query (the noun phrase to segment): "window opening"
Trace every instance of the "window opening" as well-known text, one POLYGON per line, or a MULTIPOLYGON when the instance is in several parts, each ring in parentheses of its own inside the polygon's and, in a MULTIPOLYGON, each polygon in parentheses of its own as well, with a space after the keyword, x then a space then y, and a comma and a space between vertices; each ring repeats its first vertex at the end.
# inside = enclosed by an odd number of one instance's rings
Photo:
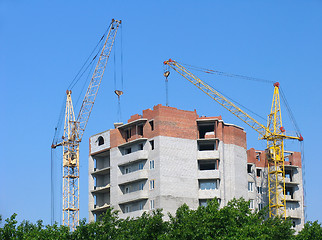
POLYGON ((150 200, 150 208, 151 210, 154 209, 154 200, 150 200))
POLYGON ((214 122, 213 124, 207 125, 200 125, 198 126, 199 132, 199 138, 201 139, 205 138, 206 133, 210 132, 214 133, 214 122))
POLYGON ((258 205, 258 210, 262 210, 263 208, 263 204, 261 203, 259 204, 258 205))
POLYGON ((125 206, 125 213, 129 213, 131 209, 130 210, 130 206, 125 206))
POLYGON ((139 145, 139 150, 143 150, 144 145, 142 144, 144 143, 140 144, 139 145))
POLYGON ((131 139, 131 128, 125 130, 126 135, 126 139, 127 141, 130 137, 131 139))
POLYGON ((99 136, 98 139, 98 146, 100 146, 104 144, 104 138, 101 136, 99 136))
POLYGON ((125 170, 125 174, 127 174, 131 172, 130 169, 130 167, 126 167, 125 170))
POLYGON ((154 160, 150 160, 150 169, 154 169, 154 160))
POLYGON ((289 178, 292 183, 292 171, 290 170, 285 170, 285 178, 289 178))
POLYGON ((143 125, 139 125, 138 128, 138 135, 144 136, 143 135, 143 125))
POLYGON ((217 179, 211 179, 209 180, 199 180, 199 189, 202 190, 213 190, 218 189, 219 185, 219 180, 217 179))
POLYGON ((143 163, 139 163, 139 167, 138 165, 139 170, 142 170, 144 166, 144 164, 143 163))
POLYGON ((262 192, 262 187, 260 186, 257 187, 257 192, 260 194, 262 194, 263 190, 262 192))
POLYGON ((126 148, 125 150, 125 154, 130 154, 132 152, 131 148, 126 148))
POLYGON ((293 198, 293 192, 294 194, 293 189, 294 188, 286 187, 285 191, 286 189, 286 195, 292 196, 291 197, 292 200, 293 198))
POLYGON ((152 120, 153 121, 149 121, 150 127, 151 127, 151 131, 154 131, 154 121, 152 120))
POLYGON ((219 160, 217 159, 215 160, 201 160, 197 161, 199 162, 199 170, 203 171, 204 170, 218 170, 219 162, 219 160))
POLYGON ((144 186, 144 183, 140 183, 139 188, 139 190, 143 190, 144 186))
POLYGON ((198 144, 199 150, 200 151, 204 151, 215 150, 215 143, 200 143, 198 144))
POLYGON ((154 180, 150 180, 150 190, 153 190, 155 186, 154 180))
POLYGON ((257 177, 261 177, 261 169, 256 169, 256 173, 257 177))
POLYGON ((254 183, 252 182, 248 182, 248 190, 249 192, 253 192, 253 187, 254 183))
POLYGON ((141 202, 139 205, 139 210, 143 210, 144 204, 141 202))
POLYGON ((247 173, 252 173, 252 165, 251 164, 247 164, 247 173))
POLYGON ((129 187, 125 187, 125 194, 128 194, 129 192, 129 187))
POLYGON ((252 199, 250 199, 249 207, 250 209, 254 209, 254 200, 252 199))
POLYGON ((151 150, 154 150, 154 140, 151 140, 150 143, 151 146, 151 150))

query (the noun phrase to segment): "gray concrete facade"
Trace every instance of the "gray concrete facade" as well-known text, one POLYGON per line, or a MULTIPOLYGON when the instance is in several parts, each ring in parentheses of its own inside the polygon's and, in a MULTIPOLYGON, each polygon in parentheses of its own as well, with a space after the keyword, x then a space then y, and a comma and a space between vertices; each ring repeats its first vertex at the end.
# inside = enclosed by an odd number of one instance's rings
MULTIPOLYGON (((201 205, 205 205, 208 200, 218 197, 221 207, 225 206, 230 199, 242 197, 251 201, 250 208, 262 208, 268 204, 267 173, 267 168, 258 166, 254 163, 249 163, 245 144, 234 144, 213 132, 200 133, 195 139, 188 139, 183 132, 182 137, 165 136, 161 134, 152 135, 140 133, 137 129, 133 137, 129 136, 124 143, 115 141, 117 137, 121 139, 124 133, 116 137, 116 133, 122 132, 126 127, 131 125, 131 122, 95 135, 90 138, 89 171, 89 220, 93 221, 110 207, 118 211, 121 218, 140 216, 143 212, 161 208, 166 217, 168 213, 174 214, 178 207, 185 203, 192 209, 196 209, 201 205), (251 171, 248 170, 251 164, 251 171)), ((291 171, 290 179, 286 180, 289 187, 294 189, 291 196, 287 196, 287 213, 295 222, 294 226, 297 230, 303 227, 304 220, 303 201, 303 192, 301 168, 294 166, 287 166, 291 171)), ((199 124, 220 123, 244 134, 242 128, 232 125, 224 124, 221 119, 210 119, 194 120, 196 134, 200 128, 199 124)), ((149 125, 149 119, 142 119, 132 121, 142 125, 142 133, 149 125)))

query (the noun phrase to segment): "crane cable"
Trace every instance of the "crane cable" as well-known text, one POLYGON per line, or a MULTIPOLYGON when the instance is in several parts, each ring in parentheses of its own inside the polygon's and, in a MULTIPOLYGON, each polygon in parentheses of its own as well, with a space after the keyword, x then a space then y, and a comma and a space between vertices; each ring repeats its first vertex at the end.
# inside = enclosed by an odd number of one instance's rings
POLYGON ((104 44, 103 44, 104 42, 103 41, 110 28, 112 24, 111 22, 109 26, 107 29, 100 39, 99 41, 90 54, 72 81, 69 86, 68 89, 72 89, 77 83, 88 68, 93 62, 96 58, 98 54, 101 50, 104 44), (89 64, 87 64, 92 55, 96 50, 98 47, 98 50, 95 56, 94 56, 89 64), (83 72, 81 71, 85 68, 85 70, 83 72), (85 66, 86 65, 87 63, 86 69, 85 66))
POLYGON ((274 81, 265 79, 258 78, 252 77, 236 74, 229 73, 221 71, 213 70, 205 68, 198 67, 186 64, 185 64, 178 62, 179 63, 182 65, 186 66, 191 69, 202 72, 209 74, 213 74, 220 75, 228 77, 239 78, 247 80, 260 82, 269 83, 274 83, 274 81))
POLYGON ((121 100, 120 98, 122 94, 123 96, 123 39, 122 28, 122 24, 121 26, 121 39, 120 50, 121 54, 120 61, 121 67, 120 65, 121 71, 120 77, 121 79, 121 85, 119 90, 117 87, 117 73, 116 75, 117 70, 116 49, 116 41, 114 44, 114 50, 113 48, 114 54, 114 92, 117 96, 118 100, 117 109, 117 121, 120 122, 121 122, 122 117, 121 110, 121 100))
MULTIPOLYGON (((215 74, 224 76, 228 77, 241 78, 247 80, 268 83, 274 83, 273 81, 269 80, 251 77, 240 75, 228 73, 225 72, 212 70, 204 68, 197 67, 190 65, 179 63, 186 66, 191 69, 198 71, 204 72, 210 74, 215 74)), ((301 158, 302 166, 303 192, 304 192, 303 202, 304 204, 304 218, 307 219, 306 202, 306 187, 305 166, 305 160, 304 147, 304 143, 302 140, 300 143, 301 158)), ((285 104, 288 115, 289 116, 294 128, 296 129, 298 137, 299 136, 301 136, 301 132, 294 116, 289 105, 283 90, 281 87, 279 87, 282 98, 282 100, 285 104)), ((264 119, 264 118, 255 113, 249 109, 226 96, 219 91, 215 89, 217 91, 224 96, 236 104, 241 106, 256 115, 264 119)))
MULTIPOLYGON (((104 45, 103 40, 108 32, 112 24, 111 23, 94 48, 74 78, 69 85, 67 89, 72 90, 79 81, 90 66, 94 67, 93 63, 96 58, 101 51, 104 45), (96 51, 95 55, 89 63, 89 60, 96 51)), ((55 183, 56 183, 55 179, 56 171, 55 173, 56 159, 55 148, 51 148, 51 224, 53 225, 55 221, 55 201, 56 203, 55 194, 55 183)), ((64 95, 62 105, 57 123, 55 129, 54 136, 52 141, 52 145, 56 145, 58 141, 59 137, 58 136, 61 132, 63 122, 65 107, 65 97, 64 95)), ((91 71, 89 71, 88 75, 80 93, 76 105, 77 105, 81 95, 89 78, 91 71)), ((61 166, 62 162, 58 165, 61 166)), ((59 177, 60 181, 61 183, 61 179, 59 177)))

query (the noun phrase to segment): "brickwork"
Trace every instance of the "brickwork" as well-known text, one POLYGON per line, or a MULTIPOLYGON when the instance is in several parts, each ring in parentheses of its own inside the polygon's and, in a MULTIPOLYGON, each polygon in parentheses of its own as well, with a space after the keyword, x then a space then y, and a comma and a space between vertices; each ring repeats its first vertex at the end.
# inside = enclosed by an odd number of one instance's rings
POLYGON ((126 140, 126 133, 118 128, 111 130, 111 148, 118 146, 121 144, 143 137, 148 138, 152 138, 158 136, 164 136, 187 139, 198 139, 199 137, 197 125, 196 121, 199 119, 213 120, 217 120, 215 135, 209 135, 205 138, 211 138, 215 137, 227 144, 234 144, 246 149, 246 133, 239 127, 232 125, 228 125, 223 122, 221 116, 217 117, 199 117, 196 111, 190 111, 182 110, 172 107, 162 106, 161 104, 154 106, 153 110, 149 109, 143 110, 143 115, 136 114, 131 116, 127 122, 131 123, 139 119, 148 119, 143 126, 143 135, 139 135, 137 126, 135 125, 128 127, 131 131, 131 137, 126 140), (150 123, 153 120, 153 131, 150 123))

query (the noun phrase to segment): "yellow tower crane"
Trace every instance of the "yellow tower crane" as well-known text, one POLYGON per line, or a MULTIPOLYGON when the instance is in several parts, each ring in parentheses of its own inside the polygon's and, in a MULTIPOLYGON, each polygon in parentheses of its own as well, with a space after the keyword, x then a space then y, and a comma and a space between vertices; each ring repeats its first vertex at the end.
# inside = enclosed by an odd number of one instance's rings
POLYGON ((74 231, 79 222, 79 145, 81 141, 94 104, 101 82, 115 39, 117 31, 122 21, 112 19, 105 42, 102 48, 101 53, 84 98, 76 121, 75 118, 71 96, 71 90, 66 91, 67 95, 65 111, 64 133, 61 142, 52 145, 52 149, 58 146, 63 146, 63 189, 62 214, 63 225, 68 226, 74 231))
MULTIPOLYGON (((288 136, 285 134, 285 130, 282 124, 280 101, 279 94, 279 84, 277 81, 274 85, 274 91, 270 114, 268 115, 267 126, 265 126, 249 115, 210 86, 201 80, 177 62, 171 59, 164 61, 165 65, 169 66, 218 103, 244 122, 259 133, 259 139, 263 139, 267 140, 267 146, 266 153, 268 161, 268 180, 269 202, 269 217, 280 216, 286 217, 285 183, 284 158, 284 139, 293 139, 303 141, 303 137, 301 135, 297 136, 288 136)), ((169 71, 166 71, 164 76, 169 76, 169 71)))

